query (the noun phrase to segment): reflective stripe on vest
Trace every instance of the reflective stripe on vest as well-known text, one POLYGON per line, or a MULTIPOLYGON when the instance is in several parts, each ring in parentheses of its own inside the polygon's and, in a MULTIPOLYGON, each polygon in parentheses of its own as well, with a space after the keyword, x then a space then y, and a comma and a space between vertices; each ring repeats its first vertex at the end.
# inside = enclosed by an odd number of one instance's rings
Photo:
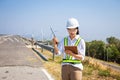
MULTIPOLYGON (((72 60, 72 56, 70 56, 66 54, 66 59, 63 60, 64 64, 65 62, 70 63, 81 63, 81 61, 79 60, 72 60)), ((64 46, 68 46, 68 38, 66 36, 64 39, 64 46)), ((78 45, 80 42, 81 38, 78 38, 74 45, 77 46, 78 46, 78 45)))
POLYGON ((61 62, 66 63, 81 63, 81 61, 79 60, 71 60, 63 59, 63 61, 61 62))

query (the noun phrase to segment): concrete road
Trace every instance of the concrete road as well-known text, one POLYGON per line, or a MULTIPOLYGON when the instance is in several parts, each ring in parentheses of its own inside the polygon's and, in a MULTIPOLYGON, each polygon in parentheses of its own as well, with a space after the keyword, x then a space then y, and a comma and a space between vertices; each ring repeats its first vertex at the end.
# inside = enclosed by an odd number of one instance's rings
POLYGON ((37 56, 36 58, 35 52, 34 54, 32 50, 27 48, 25 44, 25 41, 19 36, 7 35, 3 35, 1 36, 0 37, 0 80, 51 80, 49 79, 53 80, 49 74, 47 73, 45 69, 43 69, 42 64, 38 58, 37 56))

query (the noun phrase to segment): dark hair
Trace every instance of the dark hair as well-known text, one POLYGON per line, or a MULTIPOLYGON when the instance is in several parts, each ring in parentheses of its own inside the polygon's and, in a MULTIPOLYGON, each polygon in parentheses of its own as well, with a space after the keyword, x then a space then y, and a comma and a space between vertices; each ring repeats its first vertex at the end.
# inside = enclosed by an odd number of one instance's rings
POLYGON ((78 36, 79 32, 79 28, 77 26, 76 30, 77 28, 77 33, 76 33, 78 36))

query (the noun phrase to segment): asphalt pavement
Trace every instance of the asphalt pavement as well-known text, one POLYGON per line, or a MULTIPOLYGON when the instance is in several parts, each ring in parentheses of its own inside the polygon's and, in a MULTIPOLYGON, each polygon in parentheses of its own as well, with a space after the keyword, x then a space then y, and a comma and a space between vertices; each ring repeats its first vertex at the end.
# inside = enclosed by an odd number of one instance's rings
POLYGON ((53 80, 53 79, 47 71, 43 68, 42 63, 32 50, 26 47, 25 43, 26 41, 19 36, 15 35, 4 35, 0 36, 0 80, 53 80))

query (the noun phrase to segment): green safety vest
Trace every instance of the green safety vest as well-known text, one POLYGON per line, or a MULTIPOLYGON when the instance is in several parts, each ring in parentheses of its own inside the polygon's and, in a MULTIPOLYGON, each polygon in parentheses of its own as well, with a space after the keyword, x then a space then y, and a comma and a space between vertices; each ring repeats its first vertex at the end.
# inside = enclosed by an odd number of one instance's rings
MULTIPOLYGON (((76 64, 77 63, 81 63, 81 61, 79 60, 72 60, 72 56, 70 56, 66 54, 66 59, 62 59, 64 60, 61 62, 66 63, 71 63, 76 64)), ((68 46, 68 38, 66 36, 64 39, 64 46, 68 46)), ((80 36, 75 43, 74 46, 78 46, 79 42, 80 44, 81 39, 80 36)))

